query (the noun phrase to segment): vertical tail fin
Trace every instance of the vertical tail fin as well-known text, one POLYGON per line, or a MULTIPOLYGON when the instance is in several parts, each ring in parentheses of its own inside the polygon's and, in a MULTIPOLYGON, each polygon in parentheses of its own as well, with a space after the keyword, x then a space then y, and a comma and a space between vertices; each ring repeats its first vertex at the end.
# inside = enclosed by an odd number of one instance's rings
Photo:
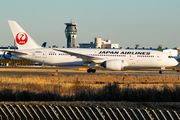
POLYGON ((40 46, 42 47, 46 47, 47 42, 45 42, 40 46))
POLYGON ((24 29, 20 27, 19 24, 18 24, 14 21, 12 21, 8 20, 8 22, 10 26, 11 30, 13 34, 14 39, 19 50, 28 49, 36 48, 40 48, 42 46, 40 46, 29 36, 25 30, 22 30, 24 29))
POLYGON ((159 45, 158 50, 159 51, 163 50, 162 49, 162 45, 159 45))

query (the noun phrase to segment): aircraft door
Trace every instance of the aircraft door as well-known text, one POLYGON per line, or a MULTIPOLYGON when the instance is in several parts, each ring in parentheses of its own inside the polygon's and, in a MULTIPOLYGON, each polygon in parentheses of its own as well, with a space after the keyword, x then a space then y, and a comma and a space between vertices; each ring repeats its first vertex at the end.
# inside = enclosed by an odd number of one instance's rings
POLYGON ((129 55, 129 60, 134 60, 134 55, 129 55))
POLYGON ((42 56, 42 51, 35 51, 35 58, 41 58, 42 56))
POLYGON ((162 57, 163 56, 158 54, 157 57, 157 61, 161 61, 162 57))
POLYGON ((35 51, 35 58, 47 58, 47 52, 45 51, 35 51))
POLYGON ((42 52, 42 57, 45 58, 47 58, 47 52, 45 51, 42 52))
POLYGON ((136 65, 136 63, 134 59, 135 59, 135 55, 129 55, 129 62, 131 66, 132 64, 132 66, 136 65))

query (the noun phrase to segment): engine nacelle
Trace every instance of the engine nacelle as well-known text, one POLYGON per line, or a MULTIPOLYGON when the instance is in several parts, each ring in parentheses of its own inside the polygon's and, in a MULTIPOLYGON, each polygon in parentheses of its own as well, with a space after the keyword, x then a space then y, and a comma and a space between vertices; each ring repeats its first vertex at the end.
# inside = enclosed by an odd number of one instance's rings
POLYGON ((108 60, 104 62, 103 62, 102 66, 108 69, 113 70, 118 70, 119 71, 124 69, 124 60, 120 60, 119 59, 115 60, 108 60))

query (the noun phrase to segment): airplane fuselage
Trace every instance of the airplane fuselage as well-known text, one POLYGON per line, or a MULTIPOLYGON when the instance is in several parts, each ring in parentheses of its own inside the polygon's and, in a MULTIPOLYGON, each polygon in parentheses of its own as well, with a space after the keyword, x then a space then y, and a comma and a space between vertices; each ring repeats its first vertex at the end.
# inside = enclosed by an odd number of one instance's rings
MULTIPOLYGON (((117 59, 124 60, 125 62, 124 66, 127 67, 166 67, 173 66, 178 63, 177 62, 174 58, 172 58, 165 53, 159 51, 147 50, 133 50, 113 49, 97 49, 79 48, 57 48, 57 49, 70 51, 71 52, 78 53, 83 55, 95 57, 100 58, 102 58, 103 59, 95 62, 97 63, 101 63, 104 61, 109 60, 113 60, 117 59)), ((45 64, 56 65, 69 65, 67 66, 76 65, 84 65, 84 63, 88 63, 88 59, 87 62, 85 59, 84 61, 80 58, 75 57, 77 56, 72 56, 66 53, 57 51, 52 48, 36 48, 38 49, 34 49, 22 50, 22 52, 26 52, 30 54, 26 55, 20 55, 13 53, 14 56, 26 59, 31 61, 35 61, 40 62, 45 64)))

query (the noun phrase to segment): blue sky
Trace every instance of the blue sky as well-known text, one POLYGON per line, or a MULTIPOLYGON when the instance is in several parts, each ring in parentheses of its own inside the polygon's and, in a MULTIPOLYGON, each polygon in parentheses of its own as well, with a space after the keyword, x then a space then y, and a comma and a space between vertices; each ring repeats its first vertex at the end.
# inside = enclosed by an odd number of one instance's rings
POLYGON ((4 46, 13 45, 13 37, 7 21, 8 20, 13 20, 17 22, 38 44, 42 44, 44 41, 48 42, 48 45, 56 45, 60 47, 66 46, 66 39, 64 31, 65 27, 64 23, 68 22, 72 19, 73 22, 77 22, 78 31, 76 40, 76 44, 81 43, 85 43, 94 42, 94 37, 100 37, 103 39, 108 39, 112 40, 112 43, 118 43, 122 47, 135 47, 135 44, 139 44, 141 48, 142 47, 156 47, 159 45, 170 48, 176 47, 180 47, 180 6, 179 8, 180 2, 179 0, 110 0, 93 0, 89 1, 83 0, 52 0, 54 1, 46 0, 5 0, 1 0, 0 5, 0 46, 4 46))

